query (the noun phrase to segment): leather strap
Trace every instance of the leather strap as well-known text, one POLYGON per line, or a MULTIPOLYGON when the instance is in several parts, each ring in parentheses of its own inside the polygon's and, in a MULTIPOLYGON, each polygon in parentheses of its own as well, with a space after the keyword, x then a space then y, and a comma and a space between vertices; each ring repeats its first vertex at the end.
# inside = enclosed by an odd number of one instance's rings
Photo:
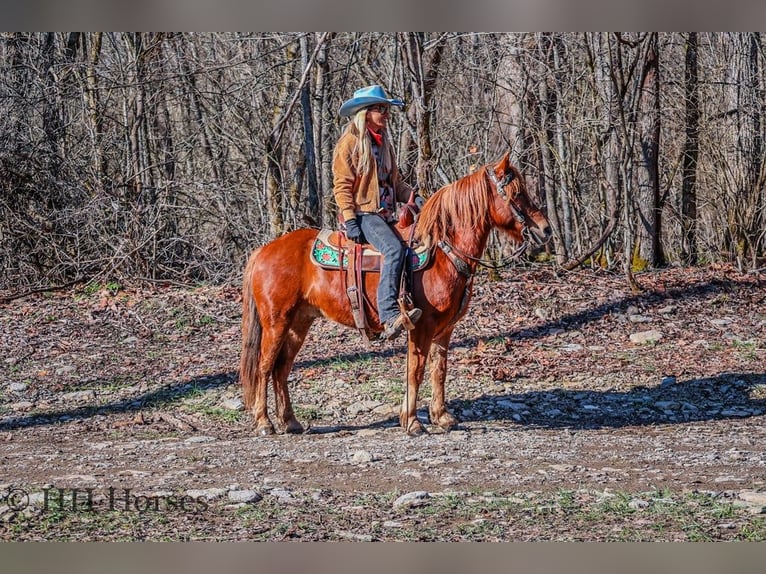
POLYGON ((347 282, 346 292, 348 296, 355 325, 367 342, 370 341, 367 328, 366 319, 364 311, 363 290, 362 264, 362 246, 355 242, 349 242, 350 246, 348 259, 347 282))
POLYGON ((450 244, 444 241, 440 241, 438 245, 447 256, 453 264, 458 272, 467 278, 471 279, 473 272, 469 264, 461 258, 456 255, 450 244))

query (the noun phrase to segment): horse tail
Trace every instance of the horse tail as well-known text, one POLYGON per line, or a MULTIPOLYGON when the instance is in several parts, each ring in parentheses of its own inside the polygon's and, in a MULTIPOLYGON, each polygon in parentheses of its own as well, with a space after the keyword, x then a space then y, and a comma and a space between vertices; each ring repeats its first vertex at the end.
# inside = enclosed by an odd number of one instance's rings
POLYGON ((255 402, 261 349, 262 326, 253 293, 254 270, 258 248, 250 256, 244 273, 243 282, 242 303, 243 307, 242 318, 242 347, 240 364, 239 379, 242 389, 244 403, 247 408, 251 408, 255 402))

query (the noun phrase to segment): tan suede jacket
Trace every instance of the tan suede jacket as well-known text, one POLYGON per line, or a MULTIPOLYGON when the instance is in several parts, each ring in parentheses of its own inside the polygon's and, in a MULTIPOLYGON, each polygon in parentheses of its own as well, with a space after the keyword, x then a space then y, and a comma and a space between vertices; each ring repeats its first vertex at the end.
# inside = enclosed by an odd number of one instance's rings
MULTIPOLYGON (((377 213, 380 206, 380 194, 378 182, 377 169, 373 162, 373 170, 365 174, 358 174, 359 155, 355 150, 358 136, 354 133, 346 132, 341 136, 334 151, 332 167, 333 171, 333 191, 343 222, 347 221, 355 217, 359 213, 377 213)), ((409 185, 402 181, 397 167, 394 162, 391 179, 395 192, 397 202, 406 202, 413 190, 409 185)))

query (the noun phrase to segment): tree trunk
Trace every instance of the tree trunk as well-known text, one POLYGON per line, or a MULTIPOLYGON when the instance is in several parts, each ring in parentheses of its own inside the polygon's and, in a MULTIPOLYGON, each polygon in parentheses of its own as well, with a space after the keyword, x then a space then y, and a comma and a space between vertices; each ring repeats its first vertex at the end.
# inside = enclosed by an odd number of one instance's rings
POLYGON ((537 132, 538 146, 540 158, 539 164, 541 193, 541 197, 545 198, 548 219, 553 230, 553 241, 558 263, 565 263, 567 250, 562 240, 561 226, 558 215, 557 204, 557 194, 553 152, 555 143, 551 140, 551 134, 559 131, 558 126, 550 126, 552 119, 556 117, 555 111, 559 103, 555 91, 549 89, 548 79, 554 66, 553 51, 553 42, 550 34, 544 33, 538 37, 538 58, 541 68, 537 78, 538 90, 537 96, 538 118, 539 123, 537 132))
POLYGON ((446 41, 444 35, 440 35, 429 48, 427 55, 424 45, 426 37, 424 33, 407 32, 402 43, 402 56, 409 73, 410 87, 412 93, 413 107, 415 111, 418 148, 418 158, 415 171, 416 177, 416 187, 426 195, 433 191, 435 187, 433 179, 433 154, 431 138, 431 125, 433 113, 433 98, 440 65, 446 41))
POLYGON ((319 192, 322 197, 322 210, 320 223, 322 227, 332 227, 336 226, 337 213, 333 195, 332 156, 335 138, 333 136, 335 132, 332 128, 336 123, 336 111, 331 109, 328 86, 330 74, 329 58, 331 43, 336 34, 332 33, 327 36, 326 42, 321 45, 317 57, 317 61, 315 81, 315 96, 316 104, 314 108, 319 113, 319 121, 315 123, 315 131, 317 135, 315 145, 319 159, 319 192))
POLYGON ((102 144, 104 130, 103 125, 103 117, 101 109, 99 84, 96 69, 98 67, 102 48, 103 32, 96 32, 86 36, 89 40, 89 45, 87 51, 87 60, 85 72, 85 96, 88 119, 91 137, 93 180, 98 191, 102 191, 105 187, 106 179, 106 167, 102 144))
MULTIPOLYGON (((305 163, 307 186, 307 199, 308 203, 307 210, 304 215, 306 222, 315 227, 319 227, 321 220, 321 199, 318 187, 315 148, 313 117, 311 101, 311 83, 306 81, 301 89, 300 98, 303 124, 305 163)), ((307 36, 302 36, 300 41, 302 66, 305 70, 309 65, 309 49, 307 36)))
POLYGON ((589 35, 595 86, 603 109, 598 114, 605 118, 604 127, 604 136, 597 139, 598 151, 598 159, 604 174, 602 181, 605 203, 607 221, 601 234, 592 246, 583 254, 562 266, 565 270, 572 270, 602 249, 616 228, 621 214, 620 202, 622 197, 621 164, 621 148, 619 124, 622 120, 620 116, 621 102, 612 74, 611 42, 608 32, 589 35))
POLYGON ((696 265, 698 261, 697 234, 697 166, 699 151, 699 121, 700 117, 698 75, 698 36, 696 32, 690 32, 687 37, 684 78, 685 102, 685 137, 682 167, 681 204, 681 219, 682 237, 681 258, 683 263, 687 265, 696 265))
POLYGON ((638 135, 640 147, 640 163, 637 170, 638 192, 638 254, 641 265, 633 261, 634 266, 643 267, 648 264, 655 268, 664 265, 665 260, 662 248, 662 206, 659 177, 660 115, 660 89, 657 32, 647 34, 643 42, 643 65, 638 103, 638 135))

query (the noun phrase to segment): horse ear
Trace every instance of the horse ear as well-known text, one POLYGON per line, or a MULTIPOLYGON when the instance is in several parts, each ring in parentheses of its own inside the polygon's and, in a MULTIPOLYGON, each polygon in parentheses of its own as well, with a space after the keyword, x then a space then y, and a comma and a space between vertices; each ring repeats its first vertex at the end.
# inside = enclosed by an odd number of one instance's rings
POLYGON ((510 151, 506 151, 503 156, 495 166, 495 172, 499 180, 505 179, 508 174, 513 174, 513 172, 510 160, 510 151))
POLYGON ((509 170, 511 166, 510 159, 510 151, 506 151, 502 157, 498 165, 499 170, 503 175, 509 170))

